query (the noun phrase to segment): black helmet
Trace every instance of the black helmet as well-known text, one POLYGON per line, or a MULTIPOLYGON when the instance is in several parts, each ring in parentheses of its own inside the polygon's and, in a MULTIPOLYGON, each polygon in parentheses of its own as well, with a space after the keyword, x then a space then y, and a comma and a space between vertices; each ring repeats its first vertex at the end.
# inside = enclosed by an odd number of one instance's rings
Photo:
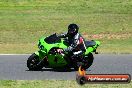
POLYGON ((70 24, 68 27, 68 35, 73 37, 77 34, 79 29, 78 25, 74 24, 70 24))

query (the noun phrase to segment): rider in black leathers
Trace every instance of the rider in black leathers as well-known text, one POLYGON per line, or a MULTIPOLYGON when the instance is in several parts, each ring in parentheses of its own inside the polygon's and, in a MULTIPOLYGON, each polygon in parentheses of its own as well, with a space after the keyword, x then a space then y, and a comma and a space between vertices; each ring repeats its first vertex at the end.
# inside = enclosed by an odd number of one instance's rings
POLYGON ((78 33, 79 28, 78 25, 74 24, 70 24, 68 27, 68 32, 63 34, 58 35, 58 37, 62 38, 66 38, 68 43, 70 46, 68 48, 64 49, 64 51, 69 52, 73 52, 73 56, 77 56, 83 54, 86 50, 85 42, 83 36, 82 38, 81 34, 78 33))

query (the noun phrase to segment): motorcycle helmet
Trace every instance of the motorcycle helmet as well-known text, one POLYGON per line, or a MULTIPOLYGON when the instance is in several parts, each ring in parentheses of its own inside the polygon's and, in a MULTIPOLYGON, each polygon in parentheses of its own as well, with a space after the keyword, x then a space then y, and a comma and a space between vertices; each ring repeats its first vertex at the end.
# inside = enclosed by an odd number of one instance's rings
POLYGON ((68 27, 68 35, 72 37, 73 37, 77 34, 79 29, 78 25, 74 24, 70 24, 68 27))

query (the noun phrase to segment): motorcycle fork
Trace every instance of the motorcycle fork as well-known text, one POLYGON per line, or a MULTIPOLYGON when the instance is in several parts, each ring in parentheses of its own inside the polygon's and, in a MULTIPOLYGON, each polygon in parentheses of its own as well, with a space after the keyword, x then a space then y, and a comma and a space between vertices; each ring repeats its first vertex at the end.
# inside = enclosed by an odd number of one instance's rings
POLYGON ((46 56, 36 65, 41 66, 48 66, 49 65, 47 56, 46 56))

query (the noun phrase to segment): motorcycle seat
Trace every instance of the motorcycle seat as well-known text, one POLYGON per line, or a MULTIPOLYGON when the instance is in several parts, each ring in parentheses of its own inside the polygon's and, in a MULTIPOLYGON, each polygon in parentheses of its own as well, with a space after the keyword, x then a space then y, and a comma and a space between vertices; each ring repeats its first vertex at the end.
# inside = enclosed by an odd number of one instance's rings
POLYGON ((85 46, 87 47, 91 47, 95 45, 96 45, 95 41, 91 40, 92 41, 85 41, 85 46))

